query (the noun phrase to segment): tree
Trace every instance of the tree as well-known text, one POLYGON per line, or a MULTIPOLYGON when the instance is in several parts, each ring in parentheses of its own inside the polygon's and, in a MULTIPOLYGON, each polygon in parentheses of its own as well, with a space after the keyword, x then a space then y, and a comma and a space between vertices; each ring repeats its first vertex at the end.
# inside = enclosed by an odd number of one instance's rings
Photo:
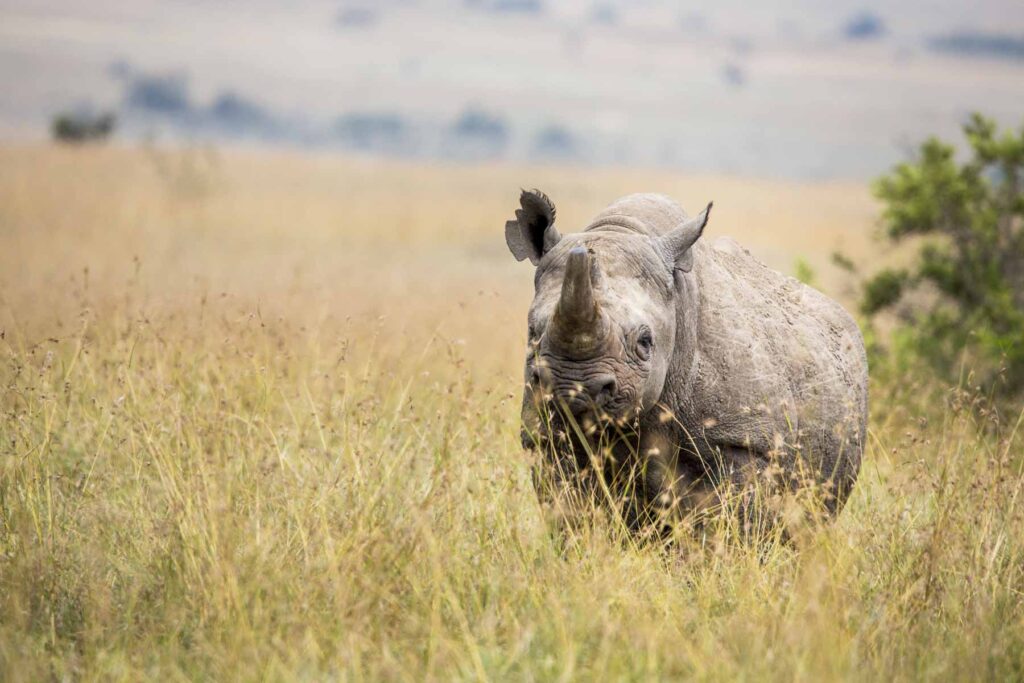
POLYGON ((112 133, 116 124, 116 116, 111 113, 95 114, 79 112, 77 113, 63 113, 56 116, 52 123, 52 134, 54 139, 58 141, 75 143, 106 140, 112 133))
POLYGON ((975 113, 964 127, 972 158, 962 166, 957 163, 953 147, 933 137, 923 144, 916 160, 897 165, 892 172, 876 181, 873 192, 885 204, 882 219, 885 235, 892 243, 916 238, 920 243, 916 258, 906 269, 885 269, 865 283, 861 310, 870 317, 899 303, 907 310, 902 334, 912 342, 913 348, 939 368, 956 370, 956 358, 965 350, 971 354, 983 382, 1002 377, 1001 388, 1014 394, 1024 390, 1024 127, 1018 132, 998 132, 995 122, 975 113))

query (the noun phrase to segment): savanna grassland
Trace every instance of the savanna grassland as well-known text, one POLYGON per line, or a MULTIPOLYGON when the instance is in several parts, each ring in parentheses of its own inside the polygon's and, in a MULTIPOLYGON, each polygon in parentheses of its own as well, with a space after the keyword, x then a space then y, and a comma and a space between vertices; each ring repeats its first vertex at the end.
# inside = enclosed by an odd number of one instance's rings
POLYGON ((11 147, 0 150, 0 679, 7 680, 656 680, 670 678, 710 680, 1012 680, 1024 677, 1024 441, 1020 405, 992 406, 968 381, 947 388, 911 372, 874 375, 869 447, 856 492, 837 522, 787 544, 752 545, 712 532, 667 549, 633 543, 602 517, 563 545, 548 534, 530 484, 528 456, 518 446, 518 408, 532 270, 507 254, 502 231, 521 186, 544 188, 556 201, 562 231, 574 230, 612 199, 629 191, 666 191, 691 208, 713 198, 717 207, 708 234, 731 234, 772 266, 789 273, 798 257, 813 266, 820 287, 850 304, 843 274, 827 265, 833 248, 869 261, 875 208, 866 187, 559 168, 439 167, 239 151, 11 147))

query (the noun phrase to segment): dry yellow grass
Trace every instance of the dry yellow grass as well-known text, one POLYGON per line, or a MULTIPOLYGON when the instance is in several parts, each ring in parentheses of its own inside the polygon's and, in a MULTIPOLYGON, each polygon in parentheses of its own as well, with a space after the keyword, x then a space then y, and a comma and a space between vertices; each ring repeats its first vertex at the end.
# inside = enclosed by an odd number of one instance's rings
POLYGON ((517 437, 518 399, 531 270, 508 256, 501 233, 520 186, 540 186, 555 198, 563 231, 580 225, 610 200, 629 191, 665 191, 691 206, 716 199, 713 234, 730 234, 782 271, 802 256, 818 269, 823 288, 842 296, 840 275, 827 266, 832 248, 866 256, 874 208, 865 188, 597 170, 433 167, 275 153, 27 148, 0 149, 0 663, 3 680, 62 679, 631 680, 685 677, 704 679, 1012 679, 1024 676, 1022 463, 1018 413, 992 413, 968 393, 908 380, 875 386, 870 448, 860 485, 838 523, 795 545, 754 548, 709 536, 673 554, 628 543, 602 522, 561 550, 542 526, 517 437))

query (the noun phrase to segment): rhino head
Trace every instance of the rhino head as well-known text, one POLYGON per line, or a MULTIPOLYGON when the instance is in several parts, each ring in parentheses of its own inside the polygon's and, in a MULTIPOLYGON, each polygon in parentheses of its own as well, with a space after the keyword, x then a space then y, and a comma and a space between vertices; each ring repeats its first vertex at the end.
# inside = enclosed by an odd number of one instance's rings
POLYGON ((517 260, 529 259, 535 266, 535 294, 529 314, 523 409, 523 445, 528 448, 552 442, 555 436, 565 437, 566 421, 577 423, 590 436, 637 424, 638 418, 656 405, 663 392, 670 364, 677 350, 677 327, 688 323, 680 318, 685 307, 678 305, 680 282, 693 267, 692 247, 705 227, 711 205, 695 218, 685 220, 664 235, 616 224, 562 236, 554 227, 555 207, 546 195, 536 190, 523 192, 515 220, 506 223, 506 242, 517 260))

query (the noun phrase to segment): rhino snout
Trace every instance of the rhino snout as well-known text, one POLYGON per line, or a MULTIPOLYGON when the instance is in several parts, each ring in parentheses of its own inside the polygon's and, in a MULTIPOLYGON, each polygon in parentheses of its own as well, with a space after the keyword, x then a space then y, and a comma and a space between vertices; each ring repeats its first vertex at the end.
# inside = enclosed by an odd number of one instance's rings
POLYGON ((617 391, 617 382, 615 376, 611 374, 599 374, 575 384, 571 387, 561 387, 555 390, 555 396, 565 401, 575 415, 594 408, 602 408, 609 404, 615 396, 617 391))
POLYGON ((614 402, 619 392, 619 384, 615 375, 609 372, 601 372, 590 374, 580 378, 553 378, 551 373, 547 373, 538 368, 533 368, 530 374, 531 389, 567 408, 572 414, 577 415, 597 409, 607 408, 614 402))

